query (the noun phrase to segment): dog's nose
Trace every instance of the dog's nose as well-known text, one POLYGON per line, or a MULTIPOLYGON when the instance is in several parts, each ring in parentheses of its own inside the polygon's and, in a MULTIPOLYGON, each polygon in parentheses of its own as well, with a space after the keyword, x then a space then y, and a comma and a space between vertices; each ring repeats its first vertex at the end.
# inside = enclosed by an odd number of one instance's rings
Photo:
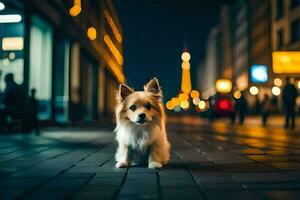
POLYGON ((140 120, 145 120, 146 116, 146 114, 145 113, 141 113, 138 115, 140 120))

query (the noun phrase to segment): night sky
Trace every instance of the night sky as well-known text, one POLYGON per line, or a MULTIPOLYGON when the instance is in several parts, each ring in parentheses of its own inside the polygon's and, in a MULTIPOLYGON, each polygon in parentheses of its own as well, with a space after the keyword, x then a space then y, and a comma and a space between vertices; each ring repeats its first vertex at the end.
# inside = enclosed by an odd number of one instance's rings
POLYGON ((191 54, 191 74, 193 82, 193 88, 196 88, 195 81, 196 69, 204 56, 206 41, 208 33, 213 26, 218 23, 220 5, 225 1, 217 0, 210 0, 208 1, 200 0, 113 0, 124 32, 124 70, 127 80, 127 84, 139 91, 142 87, 150 78, 155 76, 159 79, 165 95, 165 100, 167 100, 175 95, 180 91, 181 71, 181 54, 184 49, 188 49, 191 54))

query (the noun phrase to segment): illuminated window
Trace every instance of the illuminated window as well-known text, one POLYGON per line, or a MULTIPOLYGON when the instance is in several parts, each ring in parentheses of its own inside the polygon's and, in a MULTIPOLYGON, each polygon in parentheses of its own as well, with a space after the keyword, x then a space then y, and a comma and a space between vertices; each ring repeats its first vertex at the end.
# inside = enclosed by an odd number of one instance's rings
POLYGON ((6 87, 4 80, 5 75, 8 73, 13 73, 15 81, 19 84, 22 84, 24 79, 24 45, 25 25, 22 20, 22 14, 13 9, 9 6, 5 5, 4 10, 8 13, 13 13, 15 14, 3 15, 1 13, 0 26, 0 74, 1 72, 0 79, 0 92, 2 92, 6 87))

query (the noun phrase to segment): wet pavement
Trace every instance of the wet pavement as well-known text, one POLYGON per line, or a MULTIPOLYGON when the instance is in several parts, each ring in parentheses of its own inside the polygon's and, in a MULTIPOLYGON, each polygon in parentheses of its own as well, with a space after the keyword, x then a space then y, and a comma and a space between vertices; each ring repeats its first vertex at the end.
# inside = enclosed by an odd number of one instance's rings
POLYGON ((132 167, 128 169, 118 169, 114 167, 115 162, 113 157, 116 146, 113 132, 109 129, 96 129, 56 128, 44 130, 40 136, 16 134, 12 135, 0 135, 0 199, 252 199, 300 199, 300 134, 299 129, 286 131, 276 123, 264 129, 257 123, 250 120, 243 126, 238 125, 232 126, 222 120, 209 125, 198 118, 185 117, 169 119, 169 136, 172 146, 172 155, 170 163, 161 170, 152 170, 145 167, 132 167))

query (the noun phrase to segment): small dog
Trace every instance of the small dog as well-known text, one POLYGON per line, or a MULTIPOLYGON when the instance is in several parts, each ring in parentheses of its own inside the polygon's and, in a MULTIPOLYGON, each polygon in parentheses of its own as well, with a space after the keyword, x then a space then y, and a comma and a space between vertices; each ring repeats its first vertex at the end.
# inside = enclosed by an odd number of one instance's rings
POLYGON ((117 105, 115 110, 116 122, 116 126, 115 130, 116 134, 116 139, 118 143, 118 148, 115 156, 116 162, 116 167, 120 168, 123 167, 127 167, 134 163, 132 156, 130 155, 131 149, 140 158, 142 155, 147 156, 148 162, 148 167, 153 169, 160 168, 169 161, 170 153, 170 145, 167 139, 165 124, 166 117, 162 100, 162 92, 157 78, 152 78, 144 87, 144 91, 135 91, 126 85, 122 84, 119 87, 119 91, 117 95, 117 105))

